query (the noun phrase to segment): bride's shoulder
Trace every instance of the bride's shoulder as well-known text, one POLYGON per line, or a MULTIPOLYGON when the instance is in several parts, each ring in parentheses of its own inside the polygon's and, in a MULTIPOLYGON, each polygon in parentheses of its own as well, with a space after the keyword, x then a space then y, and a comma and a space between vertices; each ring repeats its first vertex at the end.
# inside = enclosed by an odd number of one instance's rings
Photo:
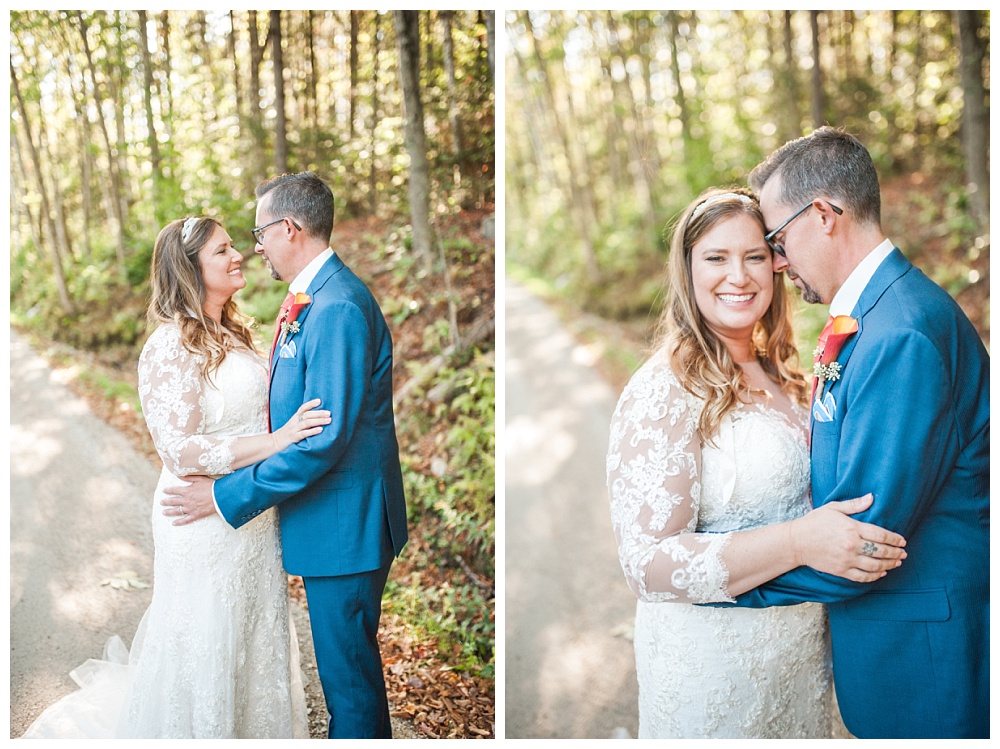
POLYGON ((181 329, 175 322, 164 322, 159 325, 150 335, 143 347, 140 357, 140 364, 152 360, 197 358, 183 345, 181 329))
POLYGON ((673 404, 685 411, 696 411, 700 408, 702 401, 683 387, 672 368, 669 353, 661 349, 653 354, 632 376, 621 394, 618 405, 618 411, 637 407, 642 408, 657 404, 666 405, 673 404))
POLYGON ((625 388, 623 396, 638 391, 654 391, 665 395, 672 390, 684 391, 672 368, 669 354, 663 349, 659 349, 633 374, 625 388))

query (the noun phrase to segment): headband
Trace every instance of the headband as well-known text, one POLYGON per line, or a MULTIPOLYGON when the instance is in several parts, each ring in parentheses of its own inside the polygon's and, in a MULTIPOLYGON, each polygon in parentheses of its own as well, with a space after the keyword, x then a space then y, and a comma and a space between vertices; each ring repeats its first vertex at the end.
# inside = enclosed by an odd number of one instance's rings
POLYGON ((689 220, 693 220, 702 214, 707 207, 713 204, 726 200, 737 199, 744 203, 749 204, 754 203, 753 199, 746 195, 730 192, 721 194, 714 195, 706 199, 695 208, 691 215, 689 220))
POLYGON ((181 234, 182 242, 187 242, 195 226, 200 219, 197 217, 190 217, 183 223, 181 234))

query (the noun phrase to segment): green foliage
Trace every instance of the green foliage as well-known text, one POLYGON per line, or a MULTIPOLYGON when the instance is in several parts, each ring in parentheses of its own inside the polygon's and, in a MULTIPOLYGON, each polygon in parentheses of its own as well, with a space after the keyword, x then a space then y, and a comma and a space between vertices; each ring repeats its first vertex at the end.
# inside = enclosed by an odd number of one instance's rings
MULTIPOLYGON (((510 11, 507 15, 508 38, 506 108, 507 259, 548 279, 563 298, 588 311, 617 319, 640 319, 658 308, 669 221, 707 186, 744 184, 751 169, 781 143, 811 131, 810 13, 790 11, 790 60, 784 51, 785 15, 782 11, 653 11, 510 11)), ((964 106, 957 33, 952 13, 940 11, 820 11, 819 20, 823 104, 825 121, 857 134, 871 151, 884 186, 911 175, 929 205, 884 229, 900 246, 917 247, 929 242, 942 254, 922 257, 924 268, 957 264, 953 255, 976 238, 960 177, 965 167, 961 136, 964 106)), ((939 273, 953 292, 977 275, 939 273)), ((983 11, 983 39, 989 32, 989 14, 983 11)), ((988 53, 982 74, 988 91, 988 53)), ((979 263, 979 279, 989 268, 979 263)))
POLYGON ((454 586, 449 583, 424 588, 413 582, 404 585, 390 577, 383 599, 383 609, 400 615, 427 634, 439 640, 443 650, 455 652, 454 666, 456 670, 473 672, 482 677, 492 678, 495 674, 495 622, 492 613, 494 600, 482 587, 471 583, 454 586))

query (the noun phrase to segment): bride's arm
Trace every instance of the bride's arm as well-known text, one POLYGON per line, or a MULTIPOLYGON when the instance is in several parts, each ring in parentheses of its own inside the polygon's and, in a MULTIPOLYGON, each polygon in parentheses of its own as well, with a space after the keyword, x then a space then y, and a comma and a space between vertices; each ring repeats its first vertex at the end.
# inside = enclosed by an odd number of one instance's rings
POLYGON ((292 443, 322 431, 322 424, 329 423, 329 412, 315 410, 319 400, 304 403, 288 423, 274 432, 240 437, 204 434, 204 384, 201 373, 202 358, 181 346, 179 332, 171 327, 151 339, 144 348, 139 361, 139 395, 146 423, 158 453, 167 469, 176 476, 200 474, 222 475, 264 459, 292 443))
POLYGON ((701 503, 701 449, 697 432, 698 410, 668 370, 647 368, 637 374, 621 398, 613 419, 607 465, 613 524, 625 577, 636 596, 644 601, 698 603, 733 601, 733 597, 802 564, 814 565, 817 569, 865 581, 875 580, 897 563, 895 559, 871 559, 861 554, 862 537, 877 543, 880 555, 902 555, 898 548, 885 549, 886 542, 902 543, 901 537, 847 518, 845 510, 860 511, 864 507, 823 507, 799 519, 754 530, 720 534, 695 532, 701 503))
POLYGON ((854 520, 847 516, 869 509, 873 500, 871 494, 849 500, 829 503, 800 518, 752 530, 733 533, 731 543, 723 550, 722 559, 730 574, 727 590, 730 596, 737 596, 797 567, 805 566, 857 582, 872 582, 886 575, 888 570, 898 567, 906 556, 904 537, 878 526, 854 520), (875 545, 871 555, 865 555, 866 545, 875 545))

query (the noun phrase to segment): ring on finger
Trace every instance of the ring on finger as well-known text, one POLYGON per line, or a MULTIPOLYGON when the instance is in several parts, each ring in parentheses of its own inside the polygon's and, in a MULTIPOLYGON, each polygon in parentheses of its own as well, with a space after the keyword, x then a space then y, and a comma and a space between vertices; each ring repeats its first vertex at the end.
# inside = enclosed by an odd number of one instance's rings
POLYGON ((872 542, 866 541, 862 546, 861 550, 861 554, 866 556, 873 557, 878 550, 878 546, 872 542))

